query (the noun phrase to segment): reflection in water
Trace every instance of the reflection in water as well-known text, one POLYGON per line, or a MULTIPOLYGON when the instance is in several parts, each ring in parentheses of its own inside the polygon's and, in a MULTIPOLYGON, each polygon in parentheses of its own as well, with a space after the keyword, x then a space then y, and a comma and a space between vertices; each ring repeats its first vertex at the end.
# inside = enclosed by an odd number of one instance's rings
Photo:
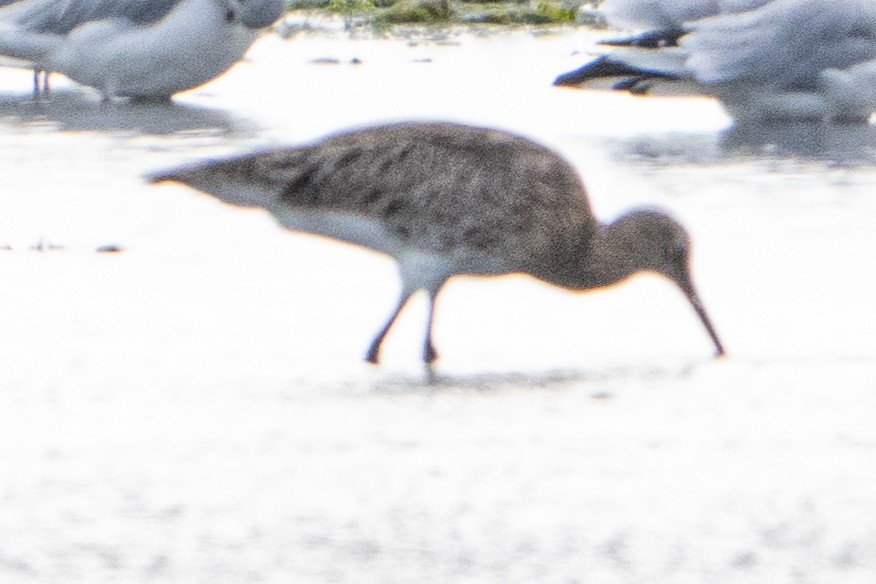
POLYGON ((172 101, 161 101, 151 102, 124 100, 104 102, 84 93, 76 91, 62 91, 39 97, 23 96, 19 94, 0 94, 0 122, 6 121, 26 125, 56 125, 58 129, 68 131, 130 131, 151 135, 169 135, 177 133, 199 131, 237 137, 245 136, 256 131, 253 125, 226 112, 172 101))
POLYGON ((616 146, 616 156, 621 159, 679 165, 702 164, 757 159, 795 158, 822 162, 831 166, 863 166, 876 165, 876 127, 870 125, 830 124, 815 122, 789 122, 785 123, 738 123, 719 133, 665 133, 608 140, 616 146))
POLYGON ((369 389, 371 393, 382 394, 398 394, 402 395, 421 390, 429 392, 442 391, 472 391, 493 392, 518 389, 522 387, 529 389, 559 389, 579 382, 587 376, 585 370, 550 370, 535 372, 471 372, 459 373, 435 372, 424 368, 422 374, 410 373, 383 374, 369 389))
POLYGON ((552 369, 536 371, 507 371, 481 372, 470 370, 451 372, 443 371, 435 372, 424 368, 421 374, 413 372, 383 373, 368 389, 369 394, 396 394, 405 395, 420 391, 433 393, 437 391, 486 392, 496 392, 513 391, 521 388, 549 391, 580 388, 582 385, 602 390, 591 397, 600 398, 610 397, 612 388, 622 388, 625 384, 645 382, 660 382, 691 377, 700 365, 711 366, 716 362, 714 358, 710 357, 699 360, 669 361, 611 366, 552 369))
POLYGON ((799 157, 818 160, 828 163, 842 165, 846 164, 867 165, 876 164, 876 128, 868 124, 833 124, 814 122, 789 122, 765 124, 737 124, 729 128, 722 137, 722 150, 729 156, 756 156, 799 157))

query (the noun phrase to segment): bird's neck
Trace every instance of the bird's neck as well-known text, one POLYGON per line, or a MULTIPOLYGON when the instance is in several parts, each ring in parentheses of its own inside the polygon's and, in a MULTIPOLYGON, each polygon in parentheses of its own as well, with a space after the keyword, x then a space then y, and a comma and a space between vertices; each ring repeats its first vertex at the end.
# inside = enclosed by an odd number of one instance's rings
POLYGON ((573 241, 556 256, 549 274, 538 275, 544 279, 558 286, 576 290, 584 290, 612 285, 625 279, 640 269, 635 250, 630 248, 630 242, 613 234, 607 227, 603 226, 593 235, 580 241, 573 241))

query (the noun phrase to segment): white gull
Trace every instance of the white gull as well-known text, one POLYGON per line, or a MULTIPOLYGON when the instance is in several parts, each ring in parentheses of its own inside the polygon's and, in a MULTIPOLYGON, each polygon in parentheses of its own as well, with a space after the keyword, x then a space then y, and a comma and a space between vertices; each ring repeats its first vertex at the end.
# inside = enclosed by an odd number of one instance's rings
POLYGON ((667 90, 693 91, 717 97, 732 116, 738 119, 802 119, 844 121, 867 121, 876 109, 876 1, 861 0, 606 0, 601 9, 610 25, 618 29, 638 31, 632 36, 605 42, 602 54, 581 68, 558 77, 555 84, 589 86, 611 79, 611 88, 644 95, 667 90))
POLYGON ((269 26, 282 15, 284 0, 92 0, 19 0, 0 9, 0 54, 41 71, 61 73, 78 83, 98 89, 104 97, 164 98, 202 84, 220 75, 241 59, 262 28, 269 26))

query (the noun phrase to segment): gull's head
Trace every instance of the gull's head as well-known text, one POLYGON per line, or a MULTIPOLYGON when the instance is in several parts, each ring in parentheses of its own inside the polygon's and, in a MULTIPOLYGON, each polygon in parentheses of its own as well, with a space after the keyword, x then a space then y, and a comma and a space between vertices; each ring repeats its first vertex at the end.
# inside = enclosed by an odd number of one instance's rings
POLYGON ((227 6, 229 17, 237 20, 250 29, 261 29, 269 26, 279 19, 284 13, 285 4, 283 0, 222 0, 227 6))

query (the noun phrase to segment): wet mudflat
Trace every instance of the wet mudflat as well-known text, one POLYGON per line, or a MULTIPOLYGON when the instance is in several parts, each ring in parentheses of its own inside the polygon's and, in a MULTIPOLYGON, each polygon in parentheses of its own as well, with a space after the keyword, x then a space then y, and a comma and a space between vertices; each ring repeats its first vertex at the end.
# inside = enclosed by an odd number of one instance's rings
POLYGON ((485 35, 470 31, 416 33, 405 39, 305 33, 287 41, 268 35, 229 74, 166 105, 101 104, 95 95, 57 79, 52 96, 32 99, 28 71, 0 70, 0 283, 0 580, 7 582, 712 582, 870 582, 876 573, 876 397, 875 298, 876 136, 871 128, 820 127, 732 128, 717 104, 701 99, 647 100, 551 88, 551 79, 586 59, 587 33, 534 34, 523 30, 485 35), (144 185, 143 173, 205 157, 309 140, 346 127, 410 118, 453 120, 512 129, 555 147, 575 163, 586 180, 595 212, 607 220, 634 204, 671 210, 688 226, 695 243, 694 276, 729 355, 713 361, 709 341, 680 292, 657 277, 643 276, 604 292, 574 295, 522 277, 454 280, 440 298, 435 334, 441 357, 431 384, 417 362, 426 303, 413 303, 386 344, 381 368, 360 361, 369 340, 395 303, 398 287, 391 261, 366 251, 282 230, 265 214, 231 208, 181 187, 144 185))

